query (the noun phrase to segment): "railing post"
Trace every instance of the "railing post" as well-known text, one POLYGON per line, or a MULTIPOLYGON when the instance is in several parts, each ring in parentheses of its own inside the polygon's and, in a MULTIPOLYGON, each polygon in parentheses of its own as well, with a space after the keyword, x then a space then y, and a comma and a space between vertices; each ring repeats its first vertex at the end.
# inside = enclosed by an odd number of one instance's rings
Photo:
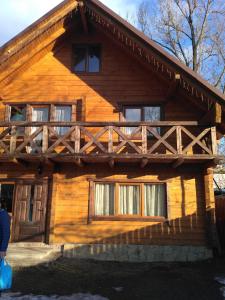
POLYGON ((176 126, 176 132, 177 152, 179 154, 183 154, 182 151, 183 153, 182 148, 182 139, 181 126, 176 126))
POLYGON ((42 153, 46 153, 48 149, 48 126, 46 125, 43 126, 43 130, 42 145, 42 153))
POLYGON ((111 153, 113 152, 113 126, 108 126, 109 139, 108 142, 108 152, 111 153))
POLYGON ((211 127, 211 138, 212 146, 211 144, 212 148, 212 153, 213 155, 217 155, 217 150, 218 152, 217 146, 217 142, 216 131, 216 127, 211 127))
POLYGON ((10 153, 12 156, 15 152, 16 150, 16 145, 17 133, 16 126, 12 126, 11 130, 10 145, 10 153))
POLYGON ((147 126, 141 126, 142 130, 142 153, 145 154, 147 153, 147 126))
POLYGON ((74 148, 75 146, 74 150, 75 148, 75 153, 79 153, 80 151, 80 140, 81 136, 80 131, 80 126, 75 126, 75 135, 74 140, 75 138, 75 143, 74 148))

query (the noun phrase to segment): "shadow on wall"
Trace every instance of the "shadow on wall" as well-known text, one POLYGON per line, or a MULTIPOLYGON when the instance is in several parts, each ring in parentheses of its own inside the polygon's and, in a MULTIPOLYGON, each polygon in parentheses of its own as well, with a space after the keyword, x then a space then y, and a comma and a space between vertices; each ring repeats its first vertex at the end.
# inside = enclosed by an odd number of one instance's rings
MULTIPOLYGON (((187 173, 173 171, 177 174, 158 175, 159 180, 167 180, 175 176, 180 176, 180 185, 175 187, 179 189, 181 199, 176 204, 176 199, 168 199, 169 208, 168 206, 169 220, 161 223, 156 223, 129 221, 96 221, 88 222, 88 217, 78 216, 75 221, 71 222, 63 221, 56 223, 54 227, 47 226, 49 229, 48 233, 51 237, 51 242, 65 245, 64 250, 64 256, 87 257, 91 257, 96 259, 113 260, 149 261, 162 260, 194 260, 203 257, 207 258, 213 254, 208 248, 212 248, 212 232, 211 227, 216 225, 206 220, 214 214, 214 209, 209 210, 206 215, 204 197, 204 185, 200 175, 195 176, 190 174, 187 167, 187 173), (195 178, 195 187, 192 192, 197 194, 193 198, 194 204, 187 198, 189 194, 188 189, 188 180, 195 178), (170 212, 170 205, 173 205, 172 213, 176 210, 180 212, 181 217, 177 218, 173 218, 170 212), (188 214, 188 210, 192 207, 196 207, 196 211, 192 214, 188 214), (197 200, 197 206, 195 201, 197 200)), ((89 174, 87 169, 80 169, 73 172, 73 177, 80 176, 89 174)), ((139 171, 142 176, 150 171, 137 169, 136 178, 139 176, 139 171)), ((161 174, 159 168, 151 170, 151 174, 161 174)), ((110 175, 107 169, 101 173, 102 178, 110 175)), ((23 241, 33 241, 38 235, 34 235, 23 241)), ((132 174, 121 168, 119 174, 132 174)), ((70 178, 70 174, 66 173, 63 166, 62 173, 67 174, 65 178, 70 178)), ((118 170, 111 170, 110 176, 118 172, 118 170)), ((175 189, 173 195, 177 194, 175 189)))
MULTIPOLYGON (((126 227, 131 227, 130 222, 123 222, 123 225, 118 222, 112 225, 112 221, 108 226, 106 220, 101 225, 101 221, 88 224, 61 223, 54 226, 51 231, 57 244, 62 244, 63 256, 67 257, 84 258, 90 258, 99 260, 140 262, 149 261, 194 261, 204 259, 212 258, 212 252, 210 242, 206 237, 206 230, 204 220, 197 212, 191 215, 152 225, 145 225, 133 230, 126 229, 126 227)), ((32 238, 36 238, 35 234, 32 238)))

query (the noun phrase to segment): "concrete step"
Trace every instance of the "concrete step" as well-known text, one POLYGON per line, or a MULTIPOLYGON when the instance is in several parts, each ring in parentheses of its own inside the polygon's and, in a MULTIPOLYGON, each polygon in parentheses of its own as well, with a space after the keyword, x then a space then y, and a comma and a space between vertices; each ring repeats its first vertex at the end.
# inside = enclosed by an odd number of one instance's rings
POLYGON ((61 256, 61 251, 59 248, 55 248, 48 245, 32 245, 28 246, 28 245, 24 246, 20 245, 19 247, 13 244, 10 244, 8 248, 7 255, 6 259, 10 264, 13 268, 14 267, 34 266, 39 264, 48 263, 55 260, 59 257, 61 256))

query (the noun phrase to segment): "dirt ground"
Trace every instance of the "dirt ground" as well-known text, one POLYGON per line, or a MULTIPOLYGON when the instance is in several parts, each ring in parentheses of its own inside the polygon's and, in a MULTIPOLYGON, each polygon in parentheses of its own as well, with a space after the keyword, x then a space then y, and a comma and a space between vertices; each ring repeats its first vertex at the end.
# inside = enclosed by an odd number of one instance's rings
POLYGON ((15 269, 14 272, 13 292, 20 292, 24 294, 47 295, 68 295, 76 293, 86 293, 97 294, 106 297, 111 300, 131 300, 135 299, 142 300, 177 300, 220 300, 224 299, 220 291, 221 285, 213 279, 217 276, 221 276, 225 278, 225 258, 220 258, 203 262, 193 263, 126 263, 106 262, 87 260, 81 260, 60 258, 56 261, 47 265, 39 265, 35 267, 15 269))

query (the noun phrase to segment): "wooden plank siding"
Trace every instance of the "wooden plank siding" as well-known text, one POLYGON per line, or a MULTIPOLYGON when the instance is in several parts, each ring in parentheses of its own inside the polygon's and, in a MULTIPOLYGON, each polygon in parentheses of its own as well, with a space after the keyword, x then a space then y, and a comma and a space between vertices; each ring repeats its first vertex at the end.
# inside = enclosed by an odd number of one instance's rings
POLYGON ((51 241, 57 243, 65 242, 86 244, 89 243, 117 243, 140 244, 188 244, 197 245, 206 243, 205 234, 205 213, 203 179, 197 170, 195 171, 188 170, 184 171, 169 171, 166 169, 157 169, 152 172, 150 168, 148 171, 142 172, 136 168, 124 168, 122 173, 118 167, 111 171, 99 166, 94 169, 90 167, 83 170, 72 171, 72 168, 66 167, 55 177, 55 184, 57 188, 57 193, 55 203, 55 223, 53 228, 51 241), (168 212, 169 222, 116 221, 96 221, 88 222, 89 196, 89 178, 108 179, 115 180, 119 179, 126 180, 130 178, 133 180, 155 181, 166 180, 168 187, 168 212))
MULTIPOLYGON (((70 102, 82 98, 86 98, 86 121, 119 121, 119 113, 117 109, 118 103, 128 103, 137 105, 138 103, 155 104, 161 104, 165 102, 167 93, 169 87, 157 79, 156 75, 144 69, 137 64, 133 58, 129 57, 124 53, 110 41, 100 33, 97 33, 87 38, 89 42, 102 44, 102 69, 100 73, 96 74, 76 75, 71 72, 72 61, 71 46, 74 42, 79 43, 84 43, 86 39, 78 36, 66 41, 64 45, 56 53, 50 52, 38 62, 32 66, 10 84, 4 87, 1 91, 1 95, 3 101, 22 102, 35 102, 52 101, 62 103, 70 102)), ((197 109, 190 109, 190 104, 178 96, 178 98, 165 104, 165 120, 195 120, 202 115, 197 109)), ((4 108, 1 104, 0 111, 1 120, 4 120, 4 108)))
MULTIPOLYGON (((49 226, 47 239, 52 243, 78 243, 82 244, 95 243, 114 243, 160 245, 206 245, 205 204, 205 195, 203 169, 185 166, 181 166, 177 169, 173 169, 171 165, 166 167, 151 165, 144 169, 138 165, 131 167, 124 165, 117 165, 112 169, 107 165, 101 164, 78 166, 74 164, 60 164, 60 171, 55 171, 49 166, 44 166, 43 174, 38 174, 37 166, 31 164, 27 167, 3 165, 0 171, 0 178, 33 178, 44 177, 52 178, 51 205, 48 204, 47 222, 49 226), (168 206, 169 222, 116 221, 88 221, 89 205, 89 177, 96 178, 130 179, 166 181, 168 188, 168 206)), ((21 74, 16 77, 12 82, 1 89, 1 96, 3 100, 0 104, 0 121, 5 121, 5 107, 3 102, 50 102, 64 104, 83 99, 81 111, 85 113, 84 120, 88 122, 107 122, 120 120, 120 113, 118 109, 118 104, 129 104, 164 105, 164 120, 181 121, 197 121, 202 117, 203 113, 189 102, 178 92, 172 100, 168 101, 166 97, 168 93, 169 86, 154 74, 137 63, 135 59, 128 55, 100 32, 95 31, 88 36, 72 36, 56 49, 58 51, 51 51, 21 74), (100 73, 94 74, 77 75, 71 72, 72 61, 71 44, 76 43, 86 43, 84 42, 102 44, 102 69, 100 73)))
MULTIPOLYGON (((75 243, 82 244, 97 243, 163 245, 208 245, 208 239, 206 233, 207 226, 206 221, 205 205, 204 176, 200 168, 188 167, 188 166, 177 169, 152 165, 148 168, 144 170, 138 167, 116 166, 112 170, 108 165, 101 164, 93 166, 89 165, 82 168, 69 164, 65 164, 60 166, 60 171, 54 173, 50 187, 51 203, 48 207, 47 223, 49 227, 47 231, 46 240, 51 243, 75 243), (95 221, 89 222, 90 180, 96 179, 101 180, 122 180, 126 181, 133 180, 148 182, 166 182, 167 186, 168 216, 168 221, 166 222, 119 221, 95 221)), ((46 178, 52 176, 52 170, 45 166, 41 177, 34 168, 27 169, 19 166, 17 168, 4 165, 0 171, 0 179, 10 180, 46 178)))

